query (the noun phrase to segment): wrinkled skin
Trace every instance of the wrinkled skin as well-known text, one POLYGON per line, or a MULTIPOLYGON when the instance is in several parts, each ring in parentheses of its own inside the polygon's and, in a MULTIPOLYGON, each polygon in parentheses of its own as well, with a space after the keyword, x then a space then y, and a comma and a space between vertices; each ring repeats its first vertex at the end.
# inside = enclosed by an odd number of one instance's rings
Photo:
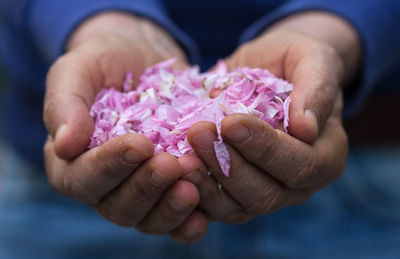
MULTIPOLYGON (((289 21, 266 32, 254 40, 243 45, 225 61, 231 69, 240 66, 259 67, 269 69, 272 73, 293 83, 294 89, 291 95, 289 134, 274 129, 266 123, 252 116, 243 114, 233 114, 223 120, 221 133, 227 145, 231 158, 230 178, 224 176, 218 164, 212 143, 217 140, 215 125, 205 122, 194 124, 188 134, 189 141, 204 164, 196 177, 196 184, 200 193, 200 206, 210 219, 235 224, 246 222, 258 215, 268 214, 287 206, 300 204, 306 201, 311 194, 331 183, 340 176, 344 169, 348 151, 347 137, 342 125, 341 114, 343 105, 341 83, 351 81, 353 75, 344 72, 345 68, 356 65, 357 61, 340 57, 349 51, 347 47, 358 46, 353 43, 336 48, 319 39, 312 37, 297 26, 304 19, 306 24, 314 21, 300 16, 294 27, 289 21), (209 169, 211 176, 206 173, 209 169)), ((329 16, 321 19, 322 24, 334 21, 336 17, 329 16)), ((348 26, 342 23, 333 27, 348 26)), ((345 71, 357 71, 353 67, 345 71)), ((348 28, 344 28, 343 34, 347 33, 348 28)), ((315 19, 321 18, 317 12, 315 19)), ((350 35, 351 40, 357 38, 350 35)), ((357 49, 352 50, 357 53, 357 49)))
POLYGON ((206 232, 208 224, 204 215, 194 210, 199 201, 199 193, 194 184, 186 180, 182 180, 182 175, 197 169, 188 164, 183 171, 178 159, 167 153, 160 153, 153 157, 153 146, 150 140, 140 134, 128 134, 111 140, 99 147, 88 150, 89 139, 93 131, 93 123, 89 115, 89 109, 101 87, 121 87, 127 70, 134 72, 134 79, 137 83, 139 75, 149 66, 172 57, 179 57, 175 68, 186 68, 185 56, 177 45, 167 34, 150 22, 126 14, 116 13, 105 13, 97 16, 84 23, 74 34, 70 40, 67 52, 55 62, 48 73, 44 112, 44 119, 49 135, 44 149, 47 175, 50 183, 60 193, 86 203, 107 219, 121 226, 133 227, 145 233, 158 234, 168 233, 177 241, 183 243, 192 243, 206 232))
POLYGON ((264 122, 248 115, 238 114, 228 116, 222 122, 222 135, 227 144, 231 159, 231 170, 228 178, 222 174, 211 145, 216 138, 215 124, 207 122, 197 123, 189 130, 188 138, 199 157, 185 156, 178 159, 164 152, 153 157, 152 143, 142 135, 130 134, 114 138, 103 145, 88 151, 89 138, 93 130, 93 124, 89 116, 89 108, 99 90, 104 86, 121 86, 127 70, 135 71, 135 81, 146 67, 173 56, 179 56, 178 68, 186 67, 183 55, 173 40, 160 29, 149 22, 119 13, 106 13, 97 16, 82 26, 72 36, 67 52, 53 65, 48 74, 44 118, 49 134, 45 147, 46 168, 50 184, 61 193, 87 203, 107 219, 124 226, 133 226, 144 233, 167 233, 178 242, 187 244, 194 242, 207 232, 208 221, 217 220, 230 223, 242 223, 262 214, 267 214, 287 206, 302 203, 313 193, 327 185, 339 177, 343 170, 347 155, 347 138, 341 122, 342 100, 341 83, 351 81, 355 74, 352 68, 358 64, 346 53, 357 53, 352 42, 354 32, 338 18, 323 14, 314 15, 306 13, 298 17, 289 17, 252 41, 243 45, 226 60, 229 67, 244 66, 265 68, 294 84, 295 88, 291 95, 289 134, 274 129, 264 122), (336 36, 342 36, 339 46, 314 28, 315 35, 308 33, 309 23, 307 19, 336 36), (342 44, 348 41, 352 44, 342 44))

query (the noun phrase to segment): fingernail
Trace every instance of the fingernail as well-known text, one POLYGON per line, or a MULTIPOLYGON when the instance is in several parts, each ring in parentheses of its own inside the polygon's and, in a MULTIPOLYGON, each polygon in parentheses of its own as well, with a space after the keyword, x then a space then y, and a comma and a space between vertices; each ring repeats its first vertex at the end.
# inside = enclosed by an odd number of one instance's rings
POLYGON ((208 130, 196 136, 193 140, 196 147, 202 151, 206 152, 211 150, 214 146, 213 142, 216 140, 216 135, 212 132, 208 130))
POLYGON ((153 170, 152 174, 151 172, 151 180, 153 185, 156 186, 163 186, 167 185, 171 183, 173 179, 165 176, 161 174, 156 170, 153 170))
POLYGON ((127 163, 132 164, 136 164, 146 159, 147 159, 147 157, 131 149, 128 149, 124 154, 124 159, 127 163))
POLYGON ((56 131, 55 136, 53 136, 55 141, 58 139, 56 138, 58 138, 64 134, 67 128, 67 125, 66 124, 62 124, 56 131))
POLYGON ((188 181, 194 184, 196 184, 200 183, 201 179, 202 179, 202 175, 200 171, 198 171, 200 170, 193 172, 189 174, 184 177, 183 178, 183 179, 188 181))
POLYGON ((312 125, 315 129, 317 133, 318 136, 318 130, 319 132, 317 118, 315 114, 311 109, 307 109, 305 112, 305 116, 312 124, 312 125))
POLYGON ((225 131, 223 135, 231 141, 235 143, 240 144, 244 142, 250 137, 250 133, 249 129, 245 126, 241 124, 234 126, 225 131))
POLYGON ((177 211, 184 211, 188 209, 191 205, 183 202, 174 196, 170 196, 169 199, 170 204, 173 209, 177 211))

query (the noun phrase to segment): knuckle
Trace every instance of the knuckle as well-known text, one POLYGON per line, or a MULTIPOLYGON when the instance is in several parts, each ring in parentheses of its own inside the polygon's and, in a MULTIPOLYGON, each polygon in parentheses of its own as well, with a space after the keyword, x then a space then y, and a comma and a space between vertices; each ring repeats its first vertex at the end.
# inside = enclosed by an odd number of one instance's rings
POLYGON ((51 154, 53 146, 49 138, 44 145, 45 167, 45 171, 48 183, 53 189, 62 194, 68 196, 72 196, 72 191, 70 181, 67 173, 62 170, 63 165, 57 162, 51 154))
POLYGON ((342 71, 343 67, 343 63, 342 59, 339 54, 334 47, 326 43, 320 42, 313 42, 311 45, 310 49, 311 54, 320 57, 327 63, 337 64, 336 65, 335 67, 340 68, 338 72, 337 70, 338 75, 340 75, 344 72, 342 71))
POLYGON ((155 194, 159 192, 159 187, 156 186, 152 184, 147 184, 143 181, 142 181, 138 178, 134 181, 133 182, 133 187, 136 193, 136 199, 137 203, 144 203, 149 200, 152 200, 155 194))
POLYGON ((111 151, 106 148, 106 146, 102 146, 94 149, 94 154, 92 160, 91 158, 91 162, 97 166, 96 173, 98 178, 103 182, 115 182, 120 179, 121 175, 118 171, 117 164, 122 165, 124 162, 121 157, 112 157, 111 151))
POLYGON ((270 144, 266 144, 262 150, 258 150, 261 152, 256 152, 253 157, 254 161, 255 162, 264 165, 263 167, 265 168, 269 168, 269 166, 274 160, 275 156, 276 156, 274 151, 270 144))
POLYGON ((109 72, 110 67, 113 66, 114 55, 112 51, 102 51, 98 53, 97 54, 96 59, 99 66, 101 73, 102 71, 105 75, 108 70, 109 72))
POLYGON ((269 168, 269 165, 275 161, 276 156, 278 156, 276 139, 278 139, 274 130, 273 132, 264 130, 265 126, 262 121, 256 120, 256 127, 253 127, 252 143, 251 144, 256 148, 250 149, 252 153, 249 158, 253 160, 252 162, 263 165, 264 168, 269 168))
POLYGON ((316 156, 311 153, 310 154, 306 156, 306 158, 302 160, 300 166, 296 168, 298 170, 296 174, 285 182, 286 186, 291 189, 298 189, 303 188, 308 185, 307 184, 310 178, 317 174, 318 170, 317 161, 316 156))
MULTIPOLYGON (((71 194, 69 190, 68 191, 68 186, 65 179, 67 178, 63 172, 60 172, 60 170, 54 161, 46 161, 46 172, 47 180, 50 186, 55 190, 60 193, 64 195, 70 196, 71 194)), ((48 160, 48 158, 45 159, 48 160)))
POLYGON ((182 210, 180 210, 174 205, 173 205, 170 203, 168 207, 160 211, 160 216, 165 223, 172 224, 180 221, 180 215, 182 212, 182 210))
POLYGON ((71 198, 88 204, 97 204, 99 201, 95 193, 88 193, 85 187, 82 183, 73 177, 71 175, 79 175, 71 172, 58 173, 53 173, 53 177, 49 177, 49 182, 52 187, 58 192, 71 198))
POLYGON ((323 43, 320 47, 321 53, 330 60, 334 62, 341 62, 342 59, 340 57, 337 51, 330 45, 323 43))
POLYGON ((70 176, 69 178, 69 174, 64 174, 62 177, 62 190, 66 193, 71 197, 77 200, 81 201, 86 202, 87 200, 84 193, 84 190, 77 181, 72 180, 70 176))
POLYGON ((185 204, 176 198, 172 196, 170 196, 166 205, 161 208, 160 212, 160 216, 164 224, 171 225, 176 225, 176 224, 181 222, 183 217, 189 213, 193 208, 194 206, 189 204, 185 204))
POLYGON ((99 205, 96 209, 99 214, 104 218, 114 223, 119 226, 124 227, 131 227, 135 224, 128 218, 130 217, 125 217, 119 214, 119 215, 116 214, 114 208, 113 210, 110 206, 104 205, 100 206, 99 205))
POLYGON ((102 76, 101 80, 106 87, 108 86, 119 85, 120 81, 122 80, 124 75, 118 71, 124 71, 121 62, 116 62, 118 55, 117 50, 106 48, 108 49, 102 50, 95 54, 95 60, 100 73, 102 76))
POLYGON ((283 206, 282 202, 283 198, 283 194, 281 189, 277 187, 275 188, 271 186, 270 188, 265 188, 267 191, 264 192, 254 199, 254 201, 250 204, 252 205, 245 209, 249 214, 254 215, 270 214, 283 206))
POLYGON ((43 121, 47 131, 51 134, 54 134, 57 126, 56 123, 54 116, 54 111, 55 111, 58 104, 56 98, 53 98, 46 96, 44 103, 42 117, 43 121))
POLYGON ((67 54, 58 58, 50 68, 47 74, 45 86, 46 86, 46 91, 43 106, 43 110, 42 117, 47 130, 53 135, 54 128, 58 125, 52 125, 56 122, 54 116, 56 109, 59 104, 59 98, 56 97, 60 95, 58 87, 56 87, 62 74, 65 72, 65 68, 71 67, 75 67, 73 60, 69 54, 67 54))
POLYGON ((74 65, 75 65, 76 61, 74 57, 71 53, 68 53, 63 55, 58 58, 57 59, 49 69, 46 79, 46 88, 47 92, 52 90, 51 86, 55 84, 58 80, 61 74, 65 72, 65 69, 74 65))
POLYGON ((315 48, 320 52, 326 55, 333 56, 331 57, 336 56, 336 51, 331 45, 321 42, 316 42, 315 44, 315 48))
POLYGON ((309 39, 307 42, 307 44, 303 45, 305 48, 313 54, 320 55, 330 55, 334 56, 336 52, 336 51, 333 47, 326 43, 320 41, 309 39))
MULTIPOLYGON (((43 151, 45 156, 46 162, 51 162, 49 161, 48 161, 50 157, 51 152, 53 145, 52 146, 53 140, 52 138, 49 134, 47 138, 47 139, 43 148, 43 151)), ((47 166, 46 167, 47 169, 47 166)))
POLYGON ((56 60, 50 68, 47 74, 47 86, 52 85, 48 83, 50 83, 55 79, 54 77, 60 72, 58 71, 67 65, 68 65, 69 61, 69 55, 65 54, 67 55, 63 55, 56 59, 56 60))
POLYGON ((200 194, 200 202, 203 204, 212 204, 216 205, 221 203, 222 201, 222 194, 218 189, 218 188, 217 184, 213 185, 208 185, 207 183, 206 187, 201 189, 200 194))
POLYGON ((54 109, 54 103, 50 100, 44 102, 43 114, 42 118, 47 131, 50 133, 54 132, 53 131, 52 122, 51 113, 54 109))
MULTIPOLYGON (((259 148, 254 149, 253 160, 254 162, 258 164, 263 165, 263 168, 270 168, 271 164, 275 162, 278 155, 279 156, 278 152, 276 152, 276 147, 273 142, 265 141, 260 141, 260 145, 262 142, 263 144, 264 145, 259 148)), ((265 138, 261 135, 259 139, 261 140, 265 138)))
POLYGON ((77 188, 74 188, 69 179, 68 174, 66 174, 62 172, 58 172, 55 165, 53 165, 53 168, 47 172, 48 180, 49 183, 52 188, 58 192, 62 194, 76 199, 78 195, 75 190, 77 188))
POLYGON ((198 205, 198 200, 196 201, 192 204, 185 203, 181 201, 173 196, 170 196, 169 198, 168 205, 167 209, 165 211, 172 216, 172 219, 177 218, 178 218, 177 215, 182 215, 180 214, 186 213, 192 210, 197 203, 198 205))

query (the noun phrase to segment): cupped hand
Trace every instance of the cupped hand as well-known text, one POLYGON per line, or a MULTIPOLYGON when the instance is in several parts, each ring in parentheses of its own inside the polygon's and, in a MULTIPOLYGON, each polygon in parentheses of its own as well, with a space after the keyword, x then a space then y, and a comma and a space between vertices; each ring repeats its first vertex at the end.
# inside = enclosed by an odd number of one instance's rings
POLYGON ((220 168, 212 143, 217 140, 215 125, 209 122, 201 122, 193 125, 188 134, 189 141, 204 164, 197 174, 191 176, 200 193, 200 206, 210 218, 230 223, 241 223, 249 220, 258 215, 271 213, 281 208, 302 203, 313 193, 331 183, 340 176, 344 169, 348 151, 347 137, 342 125, 341 114, 343 105, 341 85, 344 78, 348 79, 353 76, 344 73, 344 60, 335 48, 321 40, 288 28, 277 28, 265 33, 253 41, 243 45, 226 60, 230 69, 240 66, 259 67, 269 69, 272 73, 293 83, 294 89, 290 96, 292 100, 289 115, 290 119, 289 134, 272 127, 254 116, 242 114, 231 114, 222 121, 221 134, 227 146, 231 160, 229 177, 225 177, 220 168))
POLYGON ((66 53, 53 64, 47 76, 44 110, 44 121, 49 133, 44 149, 47 175, 50 183, 58 192, 88 204, 109 220, 123 226, 133 226, 142 232, 155 234, 168 233, 177 241, 183 243, 192 243, 201 237, 207 231, 207 222, 203 214, 194 210, 199 201, 198 191, 194 184, 180 178, 195 168, 188 166, 183 169, 178 159, 166 153, 161 153, 153 156, 153 145, 146 137, 136 134, 127 134, 107 141, 104 145, 88 150, 89 140, 95 127, 88 113, 97 93, 104 87, 115 87, 121 89, 127 71, 132 71, 136 84, 141 73, 149 66, 172 57, 178 57, 177 68, 184 68, 186 64, 184 56, 177 44, 161 29, 149 21, 122 13, 103 13, 91 18, 81 25, 71 36, 66 53))

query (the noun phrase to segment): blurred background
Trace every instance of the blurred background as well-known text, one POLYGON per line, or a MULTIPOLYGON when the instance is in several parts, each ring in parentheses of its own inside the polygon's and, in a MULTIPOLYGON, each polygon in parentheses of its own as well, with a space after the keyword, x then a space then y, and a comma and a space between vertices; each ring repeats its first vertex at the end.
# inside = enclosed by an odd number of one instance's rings
MULTIPOLYGON (((392 75, 381 81, 358 114, 344 123, 350 142, 350 153, 346 170, 342 177, 332 185, 317 193, 304 205, 285 209, 266 217, 259 217, 254 221, 238 226, 231 226, 217 223, 210 226, 209 233, 198 243, 191 247, 183 247, 175 244, 166 237, 155 237, 145 236, 130 229, 123 229, 105 221, 88 207, 58 195, 47 186, 44 172, 40 175, 32 174, 37 168, 28 168, 12 158, 14 150, 2 148, 1 132, 4 127, 0 123, 0 187, 0 258, 125 258, 134 256, 141 257, 163 253, 163 258, 266 258, 295 258, 333 258, 397 258, 400 252, 400 115, 400 82, 393 79, 397 76, 394 71, 392 75), (7 168, 6 163, 14 163, 15 175, 4 180, 2 169, 7 168), (7 199, 4 194, 15 195, 15 199, 7 199), (15 257, 16 253, 22 257, 15 257)), ((7 85, 4 70, 0 68, 0 108, 4 90, 7 85)), ((12 114, 12 111, 2 111, 0 114, 12 114)), ((29 129, 24 129, 29 137, 29 129)))
POLYGON ((345 127, 349 135, 349 138, 352 146, 367 146, 374 145, 378 146, 383 145, 396 145, 400 144, 400 121, 397 112, 400 111, 400 83, 397 79, 399 75, 394 70, 390 75, 381 81, 376 87, 358 114, 345 122, 345 127))

